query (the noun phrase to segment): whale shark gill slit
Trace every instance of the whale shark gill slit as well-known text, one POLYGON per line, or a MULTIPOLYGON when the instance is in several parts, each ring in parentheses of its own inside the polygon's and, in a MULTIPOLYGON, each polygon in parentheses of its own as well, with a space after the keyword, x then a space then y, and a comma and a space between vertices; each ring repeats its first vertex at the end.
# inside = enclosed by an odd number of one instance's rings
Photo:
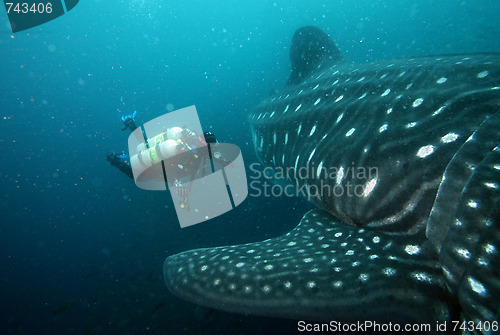
MULTIPOLYGON (((242 245, 192 250, 166 258, 164 265, 165 284, 173 293, 192 302, 224 310, 261 315, 270 315, 297 318, 352 321, 390 318, 402 321, 458 320, 494 320, 500 309, 500 253, 499 210, 500 188, 500 55, 492 53, 409 57, 383 60, 368 64, 352 64, 338 57, 332 48, 331 57, 309 57, 308 69, 293 79, 281 93, 265 99, 250 115, 254 145, 261 162, 275 171, 290 171, 287 182, 306 189, 309 197, 319 208, 307 213, 296 228, 287 234, 270 240, 242 245), (293 173, 301 169, 308 171, 303 175, 293 173)), ((299 39, 302 47, 292 45, 291 50, 311 52, 311 45, 299 39)))

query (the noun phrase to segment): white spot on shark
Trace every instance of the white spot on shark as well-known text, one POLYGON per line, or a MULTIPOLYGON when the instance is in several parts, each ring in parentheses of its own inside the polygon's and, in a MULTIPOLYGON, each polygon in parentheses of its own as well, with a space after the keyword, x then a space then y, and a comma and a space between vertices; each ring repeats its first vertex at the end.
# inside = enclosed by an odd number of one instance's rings
POLYGON ((386 124, 382 125, 379 129, 379 133, 381 133, 385 131, 386 129, 387 131, 388 126, 389 125, 386 124))
POLYGON ((342 95, 338 97, 335 101, 336 102, 338 102, 343 99, 344 95, 342 95))
POLYGON ((489 254, 491 254, 495 252, 496 248, 492 245, 488 243, 486 244, 485 244, 483 248, 484 248, 485 251, 489 254))
POLYGON ((376 185, 377 181, 377 177, 374 177, 367 183, 363 192, 363 196, 366 197, 372 192, 376 185))
MULTIPOLYGON (((344 168, 345 167, 341 166, 338 171, 336 177, 336 184, 340 184, 344 176, 344 168)), ((337 234, 339 234, 338 232, 337 234)), ((342 234, 341 232, 340 234, 342 234)))
POLYGON ((471 277, 469 277, 468 280, 468 282, 472 290, 482 296, 486 296, 487 294, 487 292, 484 286, 478 281, 471 277))
POLYGON ((447 78, 446 77, 442 77, 440 78, 435 82, 438 84, 442 84, 446 82, 447 80, 447 78))
POLYGON ((381 95, 382 96, 387 96, 390 92, 391 90, 390 89, 386 89, 381 95))
POLYGON ((428 274, 421 272, 413 272, 412 274, 411 272, 411 277, 418 281, 430 283, 432 283, 432 279, 431 278, 428 274))
POLYGON ((312 288, 316 287, 316 283, 313 281, 309 281, 307 284, 307 288, 313 289, 312 288))
POLYGON ((485 182, 484 185, 489 188, 496 189, 498 189, 498 184, 491 182, 485 182))
POLYGON ((309 134, 309 136, 312 136, 314 133, 316 129, 316 125, 314 125, 311 130, 309 134))
POLYGON ((364 273, 360 274, 359 277, 360 281, 365 282, 369 279, 369 275, 364 273))
POLYGON ((469 259, 471 255, 469 251, 469 250, 462 248, 456 248, 455 251, 457 254, 467 259, 469 259))
POLYGON ((344 115, 342 112, 338 117, 336 121, 336 124, 338 124, 342 119, 344 115))
POLYGON ((323 162, 322 160, 318 165, 317 169, 316 176, 319 180, 320 177, 322 172, 323 162))
POLYGON ((454 133, 448 133, 448 134, 444 136, 441 138, 441 142, 446 143, 450 143, 458 139, 459 135, 454 133))
POLYGON ((355 128, 351 128, 346 134, 345 136, 348 137, 352 135, 356 129, 355 128))
POLYGON ((477 75, 477 78, 481 79, 484 78, 489 75, 489 71, 481 71, 483 72, 479 72, 477 75))
POLYGON ((472 200, 470 200, 467 205, 472 208, 477 208, 478 206, 477 202, 476 202, 472 200))
POLYGON ((413 108, 420 106, 424 100, 423 98, 419 98, 417 99, 413 102, 412 107, 415 107, 413 108))
POLYGON ((405 252, 409 254, 410 255, 414 255, 419 253, 420 251, 420 247, 416 245, 406 245, 405 248, 405 252))
POLYGON ((444 110, 445 106, 441 106, 440 108, 435 111, 432 115, 435 116, 439 114, 444 110))
POLYGON ((421 158, 424 158, 430 155, 434 152, 434 146, 432 145, 427 145, 420 148, 417 153, 417 156, 421 158))

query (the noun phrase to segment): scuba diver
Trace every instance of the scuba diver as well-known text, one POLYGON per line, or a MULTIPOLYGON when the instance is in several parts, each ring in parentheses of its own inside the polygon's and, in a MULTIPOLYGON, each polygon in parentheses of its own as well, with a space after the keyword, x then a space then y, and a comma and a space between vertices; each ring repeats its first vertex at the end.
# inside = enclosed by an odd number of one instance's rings
POLYGON ((134 111, 133 114, 120 117, 124 125, 124 128, 122 128, 122 131, 128 129, 132 132, 136 129, 137 129, 137 127, 135 123, 135 118, 137 111, 134 111))
MULTIPOLYGON (((214 161, 223 166, 229 164, 216 148, 218 142, 213 132, 204 132, 203 137, 199 136, 192 130, 175 126, 170 128, 138 145, 137 154, 130 157, 125 151, 120 154, 112 152, 106 153, 106 159, 123 173, 134 180, 132 166, 139 171, 139 175, 153 165, 163 161, 165 169, 168 173, 169 186, 175 186, 178 196, 183 200, 179 207, 189 209, 188 200, 192 182, 198 177, 203 177, 211 172, 206 172, 208 168, 214 169, 214 161)), ((132 132, 138 128, 135 122, 136 110, 135 113, 121 117, 124 126, 122 130, 128 129, 132 132)))
MULTIPOLYGON (((120 155, 113 152, 108 152, 105 157, 111 164, 111 165, 115 166, 122 172, 129 177, 133 179, 133 174, 132 169, 130 163, 129 155, 123 151, 120 155)), ((137 127, 135 121, 136 111, 134 111, 133 114, 122 116, 121 119, 124 125, 123 130, 129 129, 132 133, 137 127)))

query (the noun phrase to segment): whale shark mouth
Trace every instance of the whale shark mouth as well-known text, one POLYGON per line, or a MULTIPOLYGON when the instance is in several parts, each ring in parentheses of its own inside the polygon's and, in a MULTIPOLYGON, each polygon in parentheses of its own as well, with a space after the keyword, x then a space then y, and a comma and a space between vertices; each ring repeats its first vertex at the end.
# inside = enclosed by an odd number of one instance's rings
POLYGON ((294 84, 280 94, 266 99, 250 115, 255 147, 263 164, 277 171, 296 171, 306 167, 307 174, 287 173, 288 182, 306 189, 310 198, 319 208, 306 213, 297 227, 285 235, 261 242, 232 246, 192 250, 168 257, 164 264, 165 284, 175 295, 198 304, 233 312, 322 320, 381 320, 407 322, 441 320, 497 320, 500 307, 500 228, 500 54, 468 54, 400 58, 359 65, 347 63, 338 58, 326 65, 321 57, 316 71, 294 74, 294 84))

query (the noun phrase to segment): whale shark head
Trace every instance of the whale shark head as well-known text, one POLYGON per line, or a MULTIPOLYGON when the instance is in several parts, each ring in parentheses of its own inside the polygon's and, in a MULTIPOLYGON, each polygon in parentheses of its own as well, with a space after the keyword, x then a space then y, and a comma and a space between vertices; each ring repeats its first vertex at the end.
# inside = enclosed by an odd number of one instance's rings
POLYGON ((255 148, 263 164, 282 175, 319 207, 306 213, 296 228, 285 235, 257 243, 187 251, 167 258, 164 264, 165 283, 174 294, 195 303, 233 312, 319 320, 381 320, 407 322, 441 320, 497 320, 500 307, 500 147, 500 54, 441 55, 390 59, 368 64, 354 64, 343 61, 331 43, 308 28, 291 48, 291 52, 305 55, 316 52, 316 56, 299 57, 307 66, 294 66, 288 85, 284 91, 263 101, 250 116, 255 148), (303 38, 312 35, 313 43, 305 43, 303 38), (325 48, 317 48, 318 43, 325 43, 325 48))

